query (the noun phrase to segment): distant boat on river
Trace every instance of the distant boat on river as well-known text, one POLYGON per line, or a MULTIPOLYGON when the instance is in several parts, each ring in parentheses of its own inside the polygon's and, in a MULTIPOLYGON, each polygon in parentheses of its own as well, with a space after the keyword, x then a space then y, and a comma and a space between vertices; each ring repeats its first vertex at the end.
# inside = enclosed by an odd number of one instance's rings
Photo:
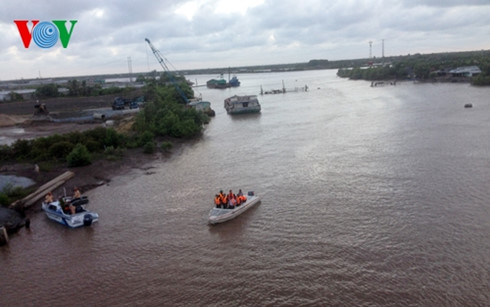
POLYGON ((206 82, 206 86, 209 88, 218 89, 223 89, 229 87, 226 81, 227 80, 221 79, 211 79, 206 82))
POLYGON ((213 88, 222 89, 232 87, 236 87, 240 86, 240 82, 236 76, 233 76, 230 80, 230 73, 228 76, 228 82, 223 78, 223 74, 221 74, 219 79, 211 79, 206 82, 207 87, 209 88, 213 88))
POLYGON ((261 111, 261 107, 256 95, 252 95, 240 96, 235 95, 224 100, 224 106, 228 114, 234 115, 235 114, 254 113, 258 113, 261 111))

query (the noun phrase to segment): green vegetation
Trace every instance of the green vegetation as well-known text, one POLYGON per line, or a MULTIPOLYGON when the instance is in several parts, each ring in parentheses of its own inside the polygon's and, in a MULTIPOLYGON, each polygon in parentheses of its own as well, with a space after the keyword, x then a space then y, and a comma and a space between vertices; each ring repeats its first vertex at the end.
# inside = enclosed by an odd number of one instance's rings
POLYGON ((490 63, 485 63, 487 64, 480 65, 479 67, 482 72, 481 74, 471 80, 473 85, 482 86, 489 86, 490 84, 490 63))
POLYGON ((170 151, 173 146, 171 142, 169 142, 165 141, 161 143, 160 148, 165 152, 166 152, 170 151))
POLYGON ((126 151, 125 148, 120 147, 116 148, 113 147, 113 146, 109 146, 105 148, 104 152, 104 156, 109 160, 115 160, 119 159, 123 157, 126 151))
POLYGON ((10 97, 10 101, 15 102, 19 101, 23 101, 24 99, 22 95, 16 92, 12 91, 9 93, 10 97))
POLYGON ((357 67, 350 69, 340 69, 337 74, 339 77, 348 78, 355 80, 361 79, 366 80, 377 80, 400 79, 406 79, 409 73, 403 70, 398 71, 388 66, 378 67, 363 68, 357 67))
MULTIPOLYGON (((142 135, 145 133, 151 133, 156 136, 161 137, 190 138, 199 134, 202 130, 202 125, 209 123, 209 117, 205 114, 183 105, 183 99, 173 85, 165 76, 162 76, 158 82, 152 80, 147 86, 147 92, 145 96, 153 101, 146 103, 144 108, 136 117, 134 129, 142 135)), ((186 97, 193 97, 193 93, 188 84, 181 79, 179 84, 186 97)), ((147 142, 147 136, 140 144, 147 142)))
POLYGON ((10 185, 8 185, 3 187, 3 188, 0 192, 0 206, 7 206, 14 202, 16 200, 21 199, 30 194, 33 190, 33 188, 14 187, 10 185))
POLYGON ((375 59, 371 62, 379 61, 382 65, 369 67, 367 60, 354 62, 349 68, 345 67, 339 69, 337 75, 340 77, 346 77, 351 79, 376 80, 384 80, 395 79, 399 80, 412 79, 423 81, 438 79, 440 72, 448 71, 455 68, 465 66, 478 66, 482 72, 481 74, 468 80, 475 85, 490 85, 490 51, 476 51, 474 52, 444 53, 421 55, 422 54, 394 57, 387 57, 381 61, 375 59))
POLYGON ((88 165, 92 163, 92 158, 90 153, 84 144, 78 143, 73 149, 66 157, 67 162, 70 167, 75 167, 88 165))
MULTIPOLYGON (((14 161, 21 162, 28 161, 37 163, 50 161, 57 162, 68 162, 68 156, 74 152, 79 152, 82 145, 88 152, 97 153, 102 153, 106 147, 123 144, 122 140, 125 136, 116 132, 114 129, 110 128, 109 129, 100 127, 95 129, 83 132, 72 132, 62 135, 56 134, 51 136, 39 138, 31 140, 19 139, 10 146, 4 145, 0 146, 0 161, 14 161)), ((77 156, 72 158, 76 160, 77 156)))
POLYGON ((59 87, 55 84, 48 84, 40 86, 36 89, 35 93, 35 97, 40 99, 47 98, 51 98, 60 96, 60 94, 58 90, 59 87))

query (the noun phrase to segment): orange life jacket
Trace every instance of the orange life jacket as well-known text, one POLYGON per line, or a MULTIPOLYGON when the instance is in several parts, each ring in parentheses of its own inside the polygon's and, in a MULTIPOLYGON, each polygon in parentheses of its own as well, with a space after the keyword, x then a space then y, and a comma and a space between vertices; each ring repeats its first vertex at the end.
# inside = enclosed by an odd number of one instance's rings
POLYGON ((222 194, 219 195, 221 202, 221 204, 227 204, 228 200, 226 195, 222 194))
POLYGON ((221 204, 221 200, 219 196, 218 196, 214 198, 214 201, 216 205, 220 205, 221 204))

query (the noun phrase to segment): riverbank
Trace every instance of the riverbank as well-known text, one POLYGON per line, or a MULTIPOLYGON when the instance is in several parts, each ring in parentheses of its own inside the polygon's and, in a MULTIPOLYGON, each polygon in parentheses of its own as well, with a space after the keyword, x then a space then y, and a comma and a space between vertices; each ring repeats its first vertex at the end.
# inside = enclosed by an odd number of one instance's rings
POLYGON ((145 170, 148 168, 146 165, 158 160, 162 159, 171 154, 159 153, 150 155, 142 153, 142 149, 131 149, 126 151, 122 157, 111 159, 101 158, 94 161, 90 165, 79 167, 68 167, 67 163, 51 164, 47 169, 45 168, 38 171, 35 163, 10 163, 2 165, 0 169, 0 174, 5 175, 13 175, 28 178, 37 183, 32 187, 37 187, 45 183, 66 171, 71 171, 75 173, 75 177, 66 182, 65 184, 53 192, 58 195, 62 195, 63 188, 67 189, 67 193, 71 193, 73 187, 79 187, 84 192, 101 185, 109 183, 112 177, 122 174, 132 169, 138 168, 145 170))
MULTIPOLYGON (((122 157, 112 159, 102 158, 95 160, 92 164, 81 167, 67 167, 66 163, 53 165, 48 169, 38 170, 35 164, 31 163, 8 163, 0 166, 0 175, 11 175, 28 178, 36 183, 30 188, 36 189, 42 185, 67 171, 72 171, 75 175, 59 187, 52 191, 55 197, 58 198, 64 195, 71 195, 74 187, 78 187, 83 194, 93 189, 103 185, 109 185, 111 181, 114 177, 120 176, 137 169, 142 170, 144 175, 149 175, 153 174, 152 170, 154 163, 168 160, 173 157, 180 155, 187 144, 192 143, 192 141, 173 140, 173 146, 171 151, 162 151, 151 154, 145 154, 141 148, 137 149, 127 149, 122 157)), ((14 233, 23 227, 28 224, 29 216, 41 213, 41 201, 27 208, 19 207, 9 210, 3 207, 0 216, 0 227, 5 225, 9 233, 14 233)))
MULTIPOLYGON (((180 153, 184 144, 192 143, 192 140, 175 139, 167 137, 164 141, 171 143, 173 147, 166 149, 158 149, 152 154, 145 154, 143 148, 127 149, 122 149, 114 155, 96 154, 90 165, 79 167, 68 167, 68 163, 50 161, 37 163, 31 162, 5 162, 0 165, 0 175, 10 175, 28 178, 36 183, 29 188, 35 189, 58 176, 68 170, 74 172, 75 176, 53 191, 56 198, 66 194, 70 195, 74 187, 78 187, 83 193, 101 185, 110 184, 111 179, 115 176, 122 175, 134 169, 139 169, 151 175, 152 163, 168 159, 180 153)), ((84 131, 107 125, 107 123, 100 120, 87 123, 62 123, 46 121, 38 121, 30 119, 28 115, 2 115, 4 128, 0 127, 2 134, 0 142, 7 138, 13 141, 17 139, 31 139, 76 131, 84 131), (11 119, 25 117, 23 122, 11 119)), ((111 122, 111 126, 119 130, 127 130, 132 122, 132 116, 127 116, 111 122)), ((14 232, 24 225, 18 218, 14 220, 0 217, 0 225, 16 225, 8 228, 10 232, 14 232)), ((15 208, 24 217, 40 212, 40 201, 35 205, 29 208, 15 208)))
MULTIPOLYGON (((4 161, 12 161, 2 166, 1 174, 32 178, 36 183, 36 187, 49 181, 68 170, 75 173, 75 177, 53 191, 56 198, 65 195, 70 195, 74 187, 78 187, 83 193, 95 187, 109 183, 113 177, 134 169, 141 169, 146 173, 151 173, 149 163, 159 159, 166 159, 180 151, 183 145, 198 140, 204 125, 209 122, 209 118, 191 108, 187 108, 177 101, 157 97, 150 112, 141 112, 137 117, 135 112, 124 112, 106 121, 105 117, 83 116, 89 113, 104 111, 111 108, 97 106, 99 98, 86 97, 78 99, 64 98, 42 101, 33 107, 32 103, 7 103, 9 114, 3 118, 14 123, 12 116, 32 115, 30 119, 11 127, 19 133, 8 140, 14 142, 19 139, 32 139, 42 136, 54 136, 43 140, 14 143, 14 152, 7 147, 3 147, 4 161), (76 133, 71 132, 87 130, 102 126, 112 129, 96 129, 90 132, 76 133), (77 118, 77 123, 54 120, 50 118, 63 119, 77 118), (33 161, 26 164, 16 164, 20 161, 33 161), (79 167, 90 162, 89 166, 79 167), (45 134, 38 134, 43 129, 45 134), (133 122, 136 126, 133 130, 133 122)), ((165 97, 174 93, 174 87, 161 87, 165 97)), ((40 202, 47 190, 43 191, 33 201, 40 202)), ((23 208, 23 204, 19 204, 14 207, 23 208)), ((0 113, 6 108, 3 104, 0 113)))

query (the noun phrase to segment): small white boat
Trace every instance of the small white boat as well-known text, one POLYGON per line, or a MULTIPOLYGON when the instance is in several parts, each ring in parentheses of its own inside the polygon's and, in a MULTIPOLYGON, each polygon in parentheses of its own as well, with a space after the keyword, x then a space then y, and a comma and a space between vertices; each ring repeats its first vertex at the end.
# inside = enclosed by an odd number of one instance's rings
POLYGON ((48 218, 66 226, 73 228, 84 226, 89 226, 93 223, 98 221, 99 215, 96 213, 85 209, 84 205, 88 203, 88 199, 84 197, 77 199, 72 200, 71 197, 63 197, 62 202, 56 201, 49 203, 42 202, 42 209, 46 214, 48 218), (75 208, 75 214, 68 213, 63 210, 64 204, 68 203, 70 202, 75 208))
POLYGON ((214 208, 210 210, 209 214, 209 218, 208 220, 209 224, 216 224, 224 222, 232 219, 236 217, 252 207, 259 202, 260 202, 260 198, 252 192, 248 192, 247 199, 244 203, 239 206, 237 206, 233 209, 226 209, 214 207, 214 208))
POLYGON ((235 115, 233 114, 255 113, 259 113, 261 110, 261 106, 257 98, 257 95, 253 95, 241 96, 234 95, 234 96, 228 98, 224 100, 224 106, 228 114, 235 115))

